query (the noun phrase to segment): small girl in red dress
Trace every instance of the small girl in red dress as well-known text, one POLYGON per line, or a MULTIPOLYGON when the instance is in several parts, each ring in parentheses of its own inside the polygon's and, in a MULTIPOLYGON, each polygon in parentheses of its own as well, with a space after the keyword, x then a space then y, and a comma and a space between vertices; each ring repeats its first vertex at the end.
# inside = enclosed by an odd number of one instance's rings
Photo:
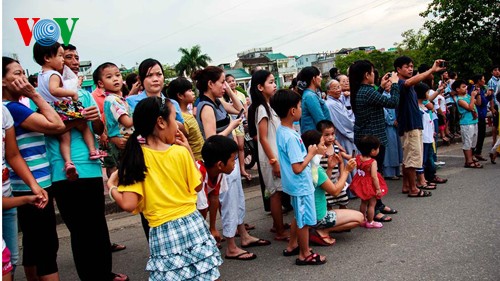
POLYGON ((349 188, 353 192, 362 200, 360 207, 360 211, 365 217, 365 222, 360 225, 369 228, 379 228, 383 227, 382 223, 374 221, 374 216, 376 201, 388 193, 387 185, 381 174, 377 172, 377 163, 375 159, 379 152, 380 142, 377 137, 369 135, 362 138, 357 145, 357 149, 362 153, 356 157, 357 169, 349 188))

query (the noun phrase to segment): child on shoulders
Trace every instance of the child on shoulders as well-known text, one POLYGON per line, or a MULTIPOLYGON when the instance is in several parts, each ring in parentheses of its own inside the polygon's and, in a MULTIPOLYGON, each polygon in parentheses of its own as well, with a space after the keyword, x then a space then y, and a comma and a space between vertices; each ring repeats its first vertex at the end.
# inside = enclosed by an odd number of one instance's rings
MULTIPOLYGON (((37 63, 42 66, 42 70, 38 76, 38 91, 43 98, 55 109, 63 121, 84 120, 84 112, 82 104, 78 100, 79 96, 76 89, 72 90, 65 88, 63 77, 62 75, 64 66, 64 51, 61 45, 57 42, 49 46, 41 46, 38 42, 34 44, 33 52, 34 58, 37 63)), ((60 148, 61 154, 65 162, 64 169, 68 180, 75 180, 79 177, 75 166, 71 159, 71 153, 70 148, 71 136, 69 131, 59 135, 60 148)), ((75 126, 82 134, 89 151, 89 159, 94 160, 106 156, 106 153, 96 149, 93 134, 87 124, 87 122, 82 122, 75 126)))

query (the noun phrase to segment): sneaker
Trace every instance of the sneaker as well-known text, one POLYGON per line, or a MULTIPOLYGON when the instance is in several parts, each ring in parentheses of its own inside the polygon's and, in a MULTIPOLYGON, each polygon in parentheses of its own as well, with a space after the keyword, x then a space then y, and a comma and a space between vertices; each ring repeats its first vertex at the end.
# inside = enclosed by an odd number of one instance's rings
POLYGON ((435 165, 440 166, 444 166, 446 163, 443 161, 437 161, 436 163, 435 161, 435 165))
POLYGON ((365 225, 366 228, 382 228, 383 226, 383 224, 379 222, 373 221, 371 222, 366 222, 365 225))

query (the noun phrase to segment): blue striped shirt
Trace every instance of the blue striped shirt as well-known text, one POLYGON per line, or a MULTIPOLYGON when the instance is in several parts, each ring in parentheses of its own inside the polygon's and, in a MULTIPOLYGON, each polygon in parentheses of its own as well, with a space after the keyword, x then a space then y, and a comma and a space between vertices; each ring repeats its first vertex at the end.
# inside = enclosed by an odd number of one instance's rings
MULTIPOLYGON (((29 131, 21 127, 21 124, 30 116, 35 112, 19 102, 15 102, 3 101, 4 105, 8 108, 14 120, 14 125, 17 143, 21 154, 31 171, 34 177, 42 188, 46 188, 52 185, 51 178, 51 169, 46 155, 46 151, 44 134, 36 132, 29 131)), ((24 183, 20 177, 9 167, 10 171, 10 178, 13 191, 31 191, 30 187, 24 183)))

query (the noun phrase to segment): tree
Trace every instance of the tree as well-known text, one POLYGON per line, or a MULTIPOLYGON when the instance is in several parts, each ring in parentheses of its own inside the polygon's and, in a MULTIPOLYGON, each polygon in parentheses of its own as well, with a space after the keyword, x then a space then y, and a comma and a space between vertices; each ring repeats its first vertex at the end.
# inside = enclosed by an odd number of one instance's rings
POLYGON ((422 12, 420 16, 429 18, 423 25, 429 33, 424 42, 432 45, 440 51, 442 59, 451 60, 451 66, 465 78, 477 73, 481 73, 488 69, 492 64, 500 62, 500 3, 496 0, 484 0, 480 1, 460 0, 433 0, 429 5, 426 11, 422 12))
POLYGON ((177 70, 178 75, 182 76, 187 75, 189 78, 193 72, 204 67, 208 66, 208 62, 210 62, 213 60, 206 54, 201 54, 201 48, 199 45, 195 45, 189 50, 185 48, 179 48, 179 52, 181 52, 182 56, 180 61, 175 67, 176 72, 177 70))

